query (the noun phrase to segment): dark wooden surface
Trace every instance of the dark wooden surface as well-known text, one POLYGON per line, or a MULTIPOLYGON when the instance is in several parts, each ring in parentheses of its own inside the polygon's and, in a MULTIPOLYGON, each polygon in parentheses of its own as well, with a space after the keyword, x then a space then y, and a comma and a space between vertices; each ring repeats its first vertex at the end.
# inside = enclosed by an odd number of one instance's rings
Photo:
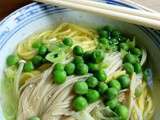
POLYGON ((19 8, 23 6, 32 2, 31 0, 0 0, 0 19, 2 19, 9 14, 19 8))

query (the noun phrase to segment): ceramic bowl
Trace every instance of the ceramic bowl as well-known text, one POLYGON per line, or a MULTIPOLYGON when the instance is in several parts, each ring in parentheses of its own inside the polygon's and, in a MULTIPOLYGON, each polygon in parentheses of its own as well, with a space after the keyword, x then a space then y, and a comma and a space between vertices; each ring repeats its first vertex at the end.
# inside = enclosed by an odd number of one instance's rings
MULTIPOLYGON (((149 59, 150 67, 152 68, 153 72, 153 77, 150 82, 151 82, 151 88, 153 95, 154 102, 157 107, 155 109, 156 111, 154 117, 155 120, 159 120, 160 119, 159 115, 160 111, 158 102, 160 99, 160 84, 159 80, 158 82, 158 78, 160 71, 160 31, 158 31, 140 26, 133 25, 115 20, 102 16, 86 12, 78 11, 60 7, 47 5, 38 3, 33 3, 19 9, 8 16, 3 20, 0 23, 0 77, 1 75, 0 80, 2 80, 3 75, 3 71, 6 65, 5 60, 6 62, 6 57, 14 51, 18 43, 23 40, 27 37, 37 32, 45 30, 51 27, 54 27, 61 23, 66 22, 67 22, 88 26, 94 28, 96 28, 105 25, 109 25, 127 34, 136 36, 137 44, 147 49, 149 59)), ((144 9, 139 6, 135 5, 128 4, 119 0, 104 0, 100 2, 104 2, 106 4, 110 4, 127 7, 135 9, 144 9)), ((4 115, 3 117, 2 107, 0 107, 0 120, 5 120, 4 115)), ((2 96, 0 99, 3 100, 2 96)))

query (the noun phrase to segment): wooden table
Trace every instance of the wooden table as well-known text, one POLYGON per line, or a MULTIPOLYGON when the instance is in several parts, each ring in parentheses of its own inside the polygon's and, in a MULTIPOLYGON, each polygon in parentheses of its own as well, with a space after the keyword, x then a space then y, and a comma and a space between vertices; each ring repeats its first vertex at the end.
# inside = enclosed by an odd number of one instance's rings
POLYGON ((6 16, 10 13, 23 6, 27 4, 31 3, 31 0, 0 0, 0 19, 1 19, 6 16))
MULTIPOLYGON (((32 2, 32 0, 0 0, 0 19, 4 18, 6 16, 10 13, 19 8, 22 6, 23 6, 32 2)), ((155 10, 160 11, 160 0, 131 0, 133 1, 141 4, 155 10)), ((126 1, 128 0, 124 0, 126 1)))

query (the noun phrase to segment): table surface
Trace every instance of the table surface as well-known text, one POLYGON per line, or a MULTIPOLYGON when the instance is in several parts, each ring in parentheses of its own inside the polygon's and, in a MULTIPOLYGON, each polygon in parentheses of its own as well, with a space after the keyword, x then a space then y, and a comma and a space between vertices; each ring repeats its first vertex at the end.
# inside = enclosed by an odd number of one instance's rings
MULTIPOLYGON (((30 3, 31 2, 33 1, 31 0, 0 0, 0 19, 2 19, 10 13, 19 8, 22 6, 23 6, 30 3)), ((128 1, 133 1, 149 8, 152 9, 156 10, 160 12, 160 0, 130 0, 128 1)), ((126 1, 128 0, 124 0, 126 1)))
POLYGON ((160 12, 160 0, 131 0, 133 1, 140 4, 149 8, 160 12))

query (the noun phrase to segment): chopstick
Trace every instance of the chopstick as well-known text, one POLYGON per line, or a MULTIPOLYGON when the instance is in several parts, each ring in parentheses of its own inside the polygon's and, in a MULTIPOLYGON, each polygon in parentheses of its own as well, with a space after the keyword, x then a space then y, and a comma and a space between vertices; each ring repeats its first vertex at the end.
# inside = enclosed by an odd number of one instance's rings
POLYGON ((134 13, 134 10, 128 10, 128 8, 122 8, 117 7, 117 8, 112 6, 108 6, 95 2, 88 0, 81 0, 77 1, 73 0, 39 0, 34 0, 36 1, 45 3, 53 5, 58 5, 79 10, 88 11, 86 12, 91 12, 108 17, 122 21, 124 21, 130 23, 144 26, 149 27, 156 29, 160 29, 160 22, 159 18, 158 13, 153 13, 153 14, 145 12, 145 14, 139 13, 141 12, 136 11, 136 13, 134 13))
MULTIPOLYGON (((160 13, 156 13, 148 12, 141 10, 134 9, 123 7, 113 5, 101 3, 102 2, 98 2, 90 0, 74 0, 74 1, 76 3, 78 4, 89 5, 95 7, 99 8, 98 7, 105 9, 111 10, 114 11, 121 12, 125 13, 139 16, 144 17, 148 17, 148 16, 153 19, 160 20, 160 13)), ((67 0, 68 1, 73 2, 73 1, 73 0, 67 0)))
POLYGON ((132 0, 123 0, 122 3, 128 3, 129 5, 133 5, 139 8, 140 8, 145 11, 153 13, 160 13, 158 11, 154 10, 142 5, 143 4, 140 4, 132 0))

